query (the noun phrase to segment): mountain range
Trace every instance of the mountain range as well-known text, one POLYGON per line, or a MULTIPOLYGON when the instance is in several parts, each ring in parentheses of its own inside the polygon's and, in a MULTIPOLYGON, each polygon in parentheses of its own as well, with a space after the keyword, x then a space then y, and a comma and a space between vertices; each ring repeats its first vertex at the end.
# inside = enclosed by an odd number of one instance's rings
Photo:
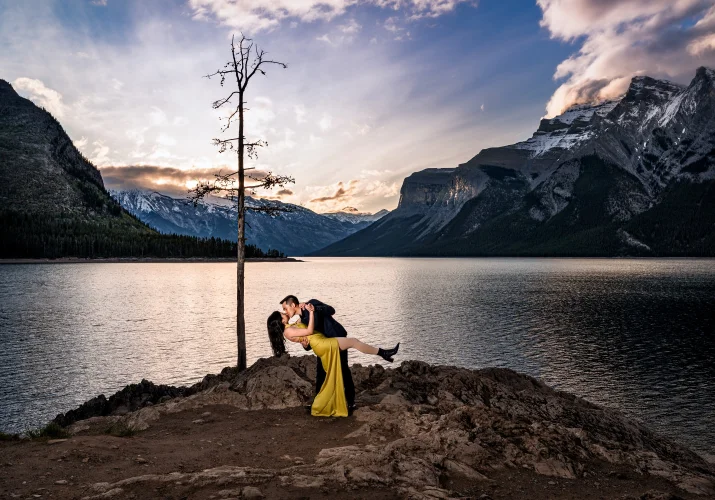
MULTIPOLYGON (((327 214, 319 214, 301 206, 278 201, 246 197, 246 207, 261 207, 272 206, 286 211, 275 215, 247 210, 246 218, 246 241, 264 250, 277 249, 288 255, 301 256, 320 249, 366 227, 389 212, 384 210, 375 214, 360 213, 356 209, 347 207, 341 211, 327 214)), ((162 233, 221 238, 235 241, 237 236, 237 211, 234 204, 220 198, 199 202, 196 207, 186 199, 176 198, 156 192, 135 189, 131 190, 110 190, 110 194, 128 211, 144 222, 162 233)))
POLYGON ((626 93, 616 100, 573 106, 554 118, 542 119, 532 138, 512 145, 485 149, 457 168, 429 169, 414 173, 404 180, 398 208, 372 225, 315 253, 315 255, 350 256, 418 255, 593 256, 715 256, 715 71, 701 66, 688 86, 642 76, 633 77, 626 93))

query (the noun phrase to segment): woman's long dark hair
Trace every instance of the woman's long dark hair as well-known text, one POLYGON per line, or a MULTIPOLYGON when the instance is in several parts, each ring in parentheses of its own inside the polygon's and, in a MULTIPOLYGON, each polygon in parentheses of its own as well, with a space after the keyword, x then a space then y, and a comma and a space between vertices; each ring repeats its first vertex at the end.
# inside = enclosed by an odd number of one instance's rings
POLYGON ((285 344, 284 332, 285 326, 282 322, 281 312, 275 311, 268 317, 267 322, 268 334, 273 352, 275 357, 279 357, 287 352, 285 344))

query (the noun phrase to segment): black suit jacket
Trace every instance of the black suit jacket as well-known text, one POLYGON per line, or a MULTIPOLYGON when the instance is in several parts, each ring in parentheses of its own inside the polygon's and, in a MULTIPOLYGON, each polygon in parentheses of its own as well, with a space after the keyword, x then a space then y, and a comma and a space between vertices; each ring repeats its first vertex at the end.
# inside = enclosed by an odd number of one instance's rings
MULTIPOLYGON (((312 299, 307 302, 313 305, 315 309, 314 316, 314 330, 324 334, 327 337, 346 337, 347 333, 344 327, 332 317, 335 313, 334 308, 316 299, 312 299)), ((309 322, 310 314, 308 310, 303 310, 301 314, 301 322, 307 325, 309 322)), ((309 346, 306 350, 310 350, 309 346)))

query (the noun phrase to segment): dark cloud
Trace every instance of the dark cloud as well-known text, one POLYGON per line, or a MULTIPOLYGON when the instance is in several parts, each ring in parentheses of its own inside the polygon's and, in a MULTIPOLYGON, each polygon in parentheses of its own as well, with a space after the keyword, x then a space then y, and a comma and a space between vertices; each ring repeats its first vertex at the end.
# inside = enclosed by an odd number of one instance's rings
MULTIPOLYGON (((129 166, 119 167, 115 166, 99 167, 107 189, 141 189, 158 191, 170 195, 186 195, 188 190, 186 183, 193 181, 209 181, 214 179, 216 174, 226 174, 232 171, 226 168, 197 169, 185 170, 169 167, 144 165, 140 166, 129 166)), ((263 172, 251 171, 251 176, 260 178, 263 172)))
POLYGON ((294 193, 292 190, 284 188, 274 193, 263 194, 257 195, 253 195, 259 198, 264 199, 278 201, 282 201, 285 197, 294 195, 294 193))
POLYGON ((351 180, 348 185, 347 190, 342 182, 338 182, 338 188, 334 194, 330 196, 326 196, 317 198, 310 200, 310 203, 321 203, 329 201, 336 201, 345 198, 350 197, 353 193, 359 180, 351 180))

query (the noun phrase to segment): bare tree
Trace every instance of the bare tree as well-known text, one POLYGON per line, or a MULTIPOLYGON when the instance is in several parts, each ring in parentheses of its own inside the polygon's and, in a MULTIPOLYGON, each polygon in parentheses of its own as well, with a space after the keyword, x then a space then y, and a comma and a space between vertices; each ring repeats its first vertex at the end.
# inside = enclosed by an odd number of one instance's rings
POLYGON ((258 49, 251 39, 242 35, 237 46, 233 36, 231 42, 231 59, 223 67, 205 78, 220 77, 220 83, 223 88, 227 76, 230 80, 235 79, 236 88, 228 96, 213 102, 212 107, 218 109, 225 106, 230 107, 230 111, 220 132, 227 132, 234 123, 238 121, 238 136, 225 139, 215 138, 212 142, 219 147, 219 152, 233 151, 237 153, 237 171, 217 174, 212 181, 199 181, 196 187, 189 191, 189 198, 196 204, 207 195, 216 194, 234 200, 237 204, 238 217, 237 238, 238 243, 237 268, 237 342, 238 346, 237 367, 241 371, 247 368, 246 353, 244 302, 245 239, 245 210, 264 212, 274 215, 287 209, 276 207, 245 207, 246 191, 259 188, 270 188, 294 182, 293 177, 276 175, 271 172, 263 173, 253 172, 251 176, 245 173, 256 169, 244 167, 244 154, 253 159, 257 157, 257 149, 268 145, 263 139, 248 143, 244 134, 244 113, 250 109, 245 107, 245 97, 249 81, 258 73, 265 75, 265 67, 272 64, 287 68, 286 64, 279 62, 265 59, 265 51, 258 49), (255 184, 246 186, 246 178, 250 179, 255 184))

